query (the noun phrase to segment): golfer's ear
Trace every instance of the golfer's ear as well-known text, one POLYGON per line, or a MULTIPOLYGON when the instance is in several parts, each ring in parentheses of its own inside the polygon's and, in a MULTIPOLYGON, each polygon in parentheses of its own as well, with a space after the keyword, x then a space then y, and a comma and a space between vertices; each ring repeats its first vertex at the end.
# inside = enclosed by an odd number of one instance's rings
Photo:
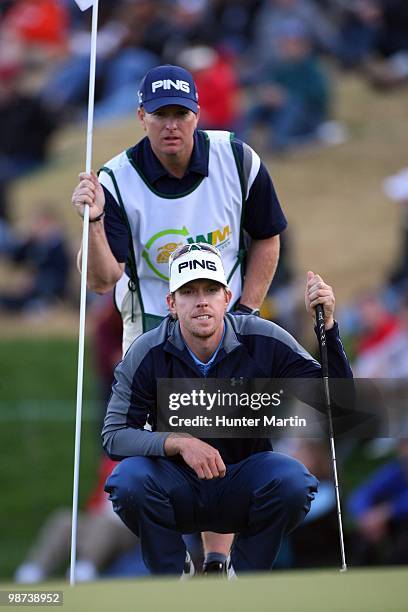
POLYGON ((232 293, 230 289, 226 287, 225 292, 226 307, 227 309, 232 299, 232 293))
POLYGON ((167 304, 169 311, 172 315, 174 317, 176 316, 175 297, 175 293, 169 293, 166 297, 167 304))

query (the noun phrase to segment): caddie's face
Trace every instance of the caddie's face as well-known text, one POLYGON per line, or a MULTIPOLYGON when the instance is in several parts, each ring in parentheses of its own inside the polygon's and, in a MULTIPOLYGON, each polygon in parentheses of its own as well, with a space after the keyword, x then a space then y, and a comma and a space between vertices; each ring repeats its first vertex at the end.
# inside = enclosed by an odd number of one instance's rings
POLYGON ((159 157, 164 155, 177 156, 190 155, 193 147, 193 136, 199 120, 199 115, 184 107, 176 105, 162 107, 153 113, 148 113, 142 108, 138 108, 138 117, 150 141, 153 150, 159 157))
POLYGON ((167 300, 170 312, 173 316, 177 316, 180 324, 182 334, 187 343, 191 337, 205 339, 223 331, 223 318, 226 311, 231 300, 232 295, 229 289, 225 289, 223 285, 217 282, 206 279, 198 279, 185 284, 173 294, 168 295, 167 300))

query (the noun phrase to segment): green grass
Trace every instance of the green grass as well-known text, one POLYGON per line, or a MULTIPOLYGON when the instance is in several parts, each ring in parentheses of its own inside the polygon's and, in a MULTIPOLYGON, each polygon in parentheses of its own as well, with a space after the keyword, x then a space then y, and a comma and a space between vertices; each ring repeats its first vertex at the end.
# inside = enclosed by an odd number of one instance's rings
MULTIPOLYGON (((0 478, 2 493, 0 508, 0 576, 10 577, 22 559, 48 514, 56 507, 71 505, 72 495, 76 394, 76 355, 77 347, 75 341, 39 340, 0 341, 0 444, 2 459, 0 463, 0 478)), ((95 411, 95 404, 88 400, 96 398, 91 368, 87 368, 85 381, 81 453, 80 494, 80 504, 84 501, 95 480, 96 466, 101 449, 95 411)))
MULTIPOLYGON (((76 340, 38 338, 40 339, 16 339, 4 340, 0 342, 0 401, 49 400, 75 400, 76 384, 76 367, 78 346, 76 340)), ((92 378, 86 370, 85 375, 84 397, 95 396, 92 378)))
MULTIPOLYGON (((232 583, 215 579, 195 579, 182 583, 176 580, 148 579, 133 581, 107 581, 70 587, 65 583, 50 583, 41 586, 41 590, 63 590, 64 604, 62 610, 79 612, 91 610, 106 611, 116 610, 120 611, 156 612, 161 609, 170 612, 229 612, 347 612, 402 612, 406 610, 407 596, 407 568, 399 569, 351 570, 345 574, 334 571, 275 572, 268 574, 244 577, 232 583)), ((0 589, 6 589, 8 585, 0 585, 0 589)))

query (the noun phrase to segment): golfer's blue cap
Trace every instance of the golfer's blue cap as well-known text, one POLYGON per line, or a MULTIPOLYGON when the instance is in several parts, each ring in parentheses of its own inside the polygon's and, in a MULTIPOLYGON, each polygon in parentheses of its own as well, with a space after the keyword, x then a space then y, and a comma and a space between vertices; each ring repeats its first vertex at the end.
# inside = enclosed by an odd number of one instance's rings
POLYGON ((161 65, 149 70, 143 78, 140 84, 138 93, 139 101, 139 106, 142 107, 149 113, 153 112, 164 106, 171 105, 178 105, 187 108, 195 113, 198 113, 198 93, 192 76, 188 71, 181 67, 172 65, 161 65))

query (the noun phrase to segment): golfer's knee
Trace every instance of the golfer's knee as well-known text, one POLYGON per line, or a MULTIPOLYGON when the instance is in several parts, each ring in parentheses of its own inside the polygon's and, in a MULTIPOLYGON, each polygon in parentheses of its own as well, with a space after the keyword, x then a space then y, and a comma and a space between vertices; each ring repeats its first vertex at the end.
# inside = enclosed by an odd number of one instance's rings
POLYGON ((289 517, 289 526, 293 528, 303 520, 309 511, 316 492, 317 492, 318 481, 300 462, 286 477, 282 483, 281 494, 283 502, 289 517))
POLYGON ((109 493, 109 497, 112 502, 115 511, 119 512, 123 509, 127 509, 131 508, 134 510, 143 505, 145 497, 145 484, 148 477, 148 466, 144 465, 144 458, 140 457, 123 460, 115 469, 107 480, 105 487, 105 491, 109 493))

